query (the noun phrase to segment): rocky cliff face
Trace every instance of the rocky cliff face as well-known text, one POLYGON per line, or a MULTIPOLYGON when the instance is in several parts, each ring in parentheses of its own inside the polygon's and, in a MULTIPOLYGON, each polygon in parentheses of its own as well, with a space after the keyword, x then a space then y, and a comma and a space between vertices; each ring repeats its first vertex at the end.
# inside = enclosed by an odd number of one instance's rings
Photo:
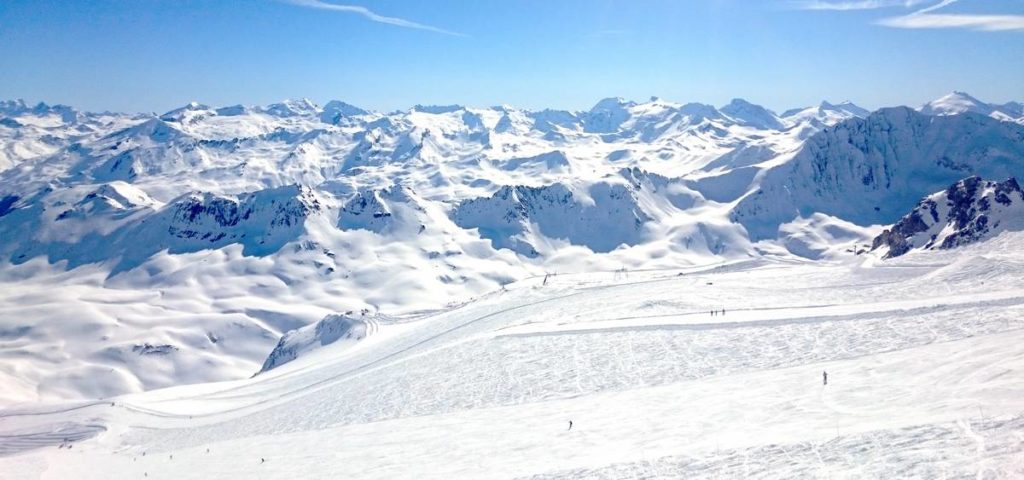
POLYGON ((424 209, 420 204, 420 199, 409 189, 400 185, 393 185, 387 188, 360 190, 350 199, 346 202, 340 213, 338 227, 346 230, 357 229, 367 230, 380 234, 390 233, 402 228, 415 228, 420 232, 425 226, 424 209))
POLYGON ((988 238, 1008 229, 1017 230, 1024 226, 1024 193, 1014 177, 1001 182, 985 181, 975 175, 959 181, 944 191, 926 197, 907 215, 874 239, 872 249, 885 251, 885 258, 897 257, 915 249, 949 249, 988 238))
POLYGON ((308 188, 296 185, 280 187, 242 194, 235 198, 204 193, 185 196, 167 206, 162 212, 167 234, 174 239, 167 245, 173 249, 179 248, 189 252, 197 242, 202 249, 233 243, 243 243, 247 253, 256 254, 272 253, 302 233, 304 222, 308 216, 321 210, 319 202, 308 188))

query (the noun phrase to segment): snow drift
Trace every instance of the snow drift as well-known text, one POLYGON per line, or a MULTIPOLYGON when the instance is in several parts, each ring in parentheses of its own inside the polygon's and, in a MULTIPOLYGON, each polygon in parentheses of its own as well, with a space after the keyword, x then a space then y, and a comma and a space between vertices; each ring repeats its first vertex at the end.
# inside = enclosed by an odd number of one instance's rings
POLYGON ((287 332, 266 359, 259 373, 270 370, 292 361, 302 355, 325 346, 335 344, 339 346, 351 346, 376 332, 379 327, 378 323, 379 319, 375 317, 361 316, 357 317, 346 314, 329 315, 314 324, 287 332))

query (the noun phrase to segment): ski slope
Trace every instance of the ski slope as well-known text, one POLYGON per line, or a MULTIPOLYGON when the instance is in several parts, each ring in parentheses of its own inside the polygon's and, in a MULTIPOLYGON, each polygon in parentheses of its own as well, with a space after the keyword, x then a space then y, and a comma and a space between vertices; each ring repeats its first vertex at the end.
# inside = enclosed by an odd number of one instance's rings
POLYGON ((618 478, 815 477, 838 478, 1021 478, 1024 469, 1024 232, 1005 232, 993 239, 954 250, 915 252, 888 261, 873 253, 834 261, 812 261, 770 256, 686 268, 557 275, 525 279, 446 311, 379 322, 374 335, 313 350, 288 363, 248 379, 174 387, 96 401, 22 404, 0 410, 0 468, 3 478, 618 478))

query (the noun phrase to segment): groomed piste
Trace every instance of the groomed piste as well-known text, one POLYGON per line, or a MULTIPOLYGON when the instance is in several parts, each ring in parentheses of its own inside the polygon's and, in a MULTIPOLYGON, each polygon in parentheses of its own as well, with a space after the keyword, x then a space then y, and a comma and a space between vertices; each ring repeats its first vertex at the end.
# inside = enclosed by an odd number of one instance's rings
POLYGON ((246 380, 178 387, 96 401, 10 407, 1 412, 0 467, 6 478, 273 478, 357 476, 361 478, 578 478, 755 476, 781 478, 808 476, 1013 478, 1024 473, 1021 457, 1024 405, 1021 401, 1024 329, 1024 233, 1005 233, 990 241, 954 250, 917 252, 884 262, 877 256, 830 263, 759 259, 677 269, 558 275, 530 278, 444 312, 380 322, 378 331, 358 341, 327 344, 246 380))

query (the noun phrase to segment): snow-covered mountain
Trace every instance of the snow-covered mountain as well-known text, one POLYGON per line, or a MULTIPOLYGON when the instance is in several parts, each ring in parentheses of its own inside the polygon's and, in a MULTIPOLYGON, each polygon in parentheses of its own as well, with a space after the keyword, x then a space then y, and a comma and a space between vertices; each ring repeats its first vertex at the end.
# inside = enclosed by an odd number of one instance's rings
POLYGON ((22 162, 45 157, 53 154, 77 141, 89 141, 109 132, 140 121, 141 117, 133 115, 124 115, 105 113, 84 113, 64 105, 49 105, 41 102, 31 107, 21 100, 0 101, 0 171, 8 169, 22 162))
POLYGON ((0 252, 15 265, 43 255, 49 262, 66 261, 69 268, 92 262, 117 261, 116 271, 137 267, 161 250, 173 254, 215 249, 231 244, 241 244, 245 255, 265 255, 276 252, 285 244, 296 239, 303 233, 306 219, 320 211, 321 207, 313 192, 306 187, 288 186, 266 189, 234 196, 205 193, 186 194, 161 206, 143 192, 122 181, 112 181, 76 199, 81 189, 57 190, 37 204, 28 199, 23 203, 6 196, 8 205, 0 223, 0 232, 6 240, 0 247, 0 252))
POLYGON ((753 104, 742 99, 736 98, 719 110, 728 117, 739 122, 740 124, 766 130, 781 130, 785 128, 785 125, 780 117, 773 112, 761 106, 753 104))
POLYGON ((1024 105, 1018 102, 1010 102, 1001 105, 985 103, 964 92, 953 92, 922 106, 919 111, 927 115, 955 115, 969 112, 989 116, 1001 120, 1024 124, 1024 105))
POLYGON ((1024 174, 1024 129, 1021 125, 971 113, 949 116, 928 116, 907 108, 880 109, 863 119, 852 119, 829 128, 810 138, 793 157, 767 171, 760 181, 759 188, 740 201, 732 214, 733 219, 743 224, 754 239, 775 238, 779 225, 818 212, 835 216, 863 225, 893 223, 920 198, 970 174, 991 178, 1019 177, 1024 174))
POLYGON ((1001 182, 983 180, 974 175, 954 184, 947 189, 924 198, 912 211, 874 239, 872 249, 882 249, 886 258, 897 257, 915 249, 949 249, 990 238, 1005 230, 1024 230, 1024 193, 1015 179, 1011 178, 1001 182))
POLYGON ((586 191, 574 191, 566 185, 556 184, 541 187, 505 186, 489 197, 464 201, 452 212, 455 223, 463 228, 479 230, 481 237, 489 239, 496 248, 507 248, 530 257, 538 256, 538 238, 563 239, 574 245, 582 245, 601 253, 610 251, 621 245, 634 245, 642 241, 644 224, 652 219, 639 206, 635 190, 625 183, 601 183, 591 184, 586 191))
POLYGON ((819 105, 809 107, 792 109, 782 113, 781 118, 785 121, 792 125, 806 122, 820 125, 829 126, 853 118, 862 118, 867 116, 870 112, 863 108, 856 105, 849 101, 845 101, 838 104, 833 104, 823 100, 819 105))
POLYGON ((1000 179, 1024 174, 1024 127, 998 116, 968 112, 937 116, 899 107, 870 113, 849 103, 797 109, 780 115, 739 98, 720 108, 700 103, 676 103, 656 98, 641 102, 609 97, 586 111, 526 110, 511 107, 417 106, 403 112, 379 113, 334 100, 321 107, 306 99, 261 106, 214 107, 195 102, 159 115, 84 113, 67 107, 4 102, 0 108, 0 291, 0 334, 12 347, 0 350, 0 381, 13 385, 0 400, 110 395, 187 383, 242 378, 257 371, 283 335, 337 313, 351 311, 402 318, 456 305, 495 292, 515 280, 555 273, 656 269, 769 256, 848 257, 925 196, 969 175, 1000 179), (70 330, 87 339, 66 347, 63 335, 70 330))

